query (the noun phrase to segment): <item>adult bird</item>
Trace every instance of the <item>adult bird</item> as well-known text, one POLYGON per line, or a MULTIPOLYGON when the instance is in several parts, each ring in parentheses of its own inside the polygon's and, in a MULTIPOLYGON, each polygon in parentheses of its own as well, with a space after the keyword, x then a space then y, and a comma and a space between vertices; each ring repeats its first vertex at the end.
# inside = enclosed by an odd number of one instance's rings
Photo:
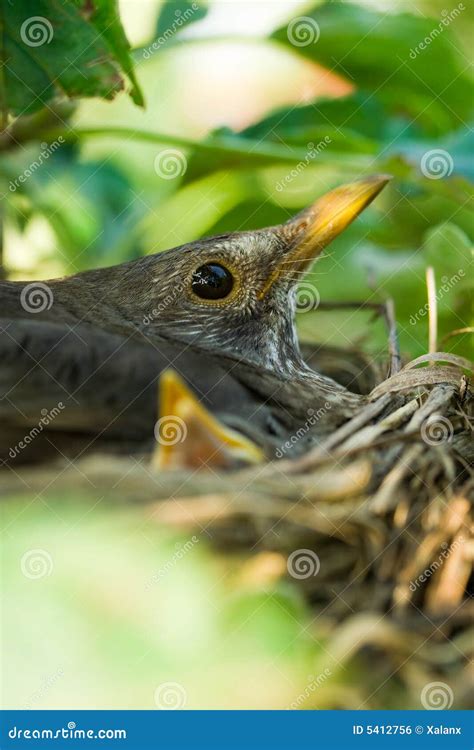
POLYGON ((212 237, 120 265, 44 282, 0 282, 0 417, 5 425, 15 425, 17 435, 25 424, 31 424, 40 409, 47 409, 62 388, 68 395, 69 407, 45 432, 58 436, 63 447, 85 436, 96 447, 119 432, 123 445, 150 438, 150 416, 154 402, 143 395, 165 370, 175 368, 197 396, 228 425, 245 424, 259 436, 256 443, 268 440, 271 445, 302 423, 309 410, 326 406, 317 425, 322 433, 352 415, 362 399, 335 382, 310 369, 301 356, 295 327, 296 291, 299 281, 322 250, 374 199, 390 178, 385 175, 374 175, 332 190, 285 224, 269 228, 212 237))
POLYGON ((157 441, 171 465, 179 461, 189 464, 202 459, 202 453, 195 450, 198 440, 212 448, 212 465, 241 456, 247 462, 273 456, 284 442, 308 417, 307 411, 315 401, 310 383, 301 388, 271 372, 224 354, 216 356, 191 345, 183 346, 180 342, 166 341, 158 348, 137 337, 125 337, 84 323, 72 327, 59 323, 12 320, 3 322, 0 336, 0 461, 14 465, 61 457, 72 459, 91 451, 133 454, 152 453, 157 441), (186 441, 180 440, 180 431, 186 431, 186 441))

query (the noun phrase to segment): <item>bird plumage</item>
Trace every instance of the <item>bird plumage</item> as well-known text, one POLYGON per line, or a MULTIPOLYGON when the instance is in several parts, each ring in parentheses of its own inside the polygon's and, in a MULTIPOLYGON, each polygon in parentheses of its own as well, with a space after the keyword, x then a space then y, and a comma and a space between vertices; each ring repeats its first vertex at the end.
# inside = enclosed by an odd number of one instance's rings
MULTIPOLYGON (((44 321, 3 320, 0 329, 0 460, 19 463, 63 454, 70 459, 94 449, 122 453, 148 453, 154 448, 154 426, 158 416, 157 385, 160 374, 172 368, 183 378, 204 406, 227 426, 248 436, 271 457, 282 443, 308 418, 308 411, 324 404, 320 392, 310 383, 294 382, 228 355, 214 356, 191 345, 183 348, 181 344, 165 339, 158 340, 152 345, 138 335, 127 337, 108 333, 88 324, 71 325, 44 321), (11 450, 39 425, 32 440, 20 450, 11 450)), ((303 440, 294 450, 303 449, 305 445, 303 440)))
POLYGON ((308 411, 326 407, 317 423, 320 434, 351 416, 363 398, 309 367, 301 356, 295 325, 295 293, 298 282, 319 253, 380 191, 389 178, 375 176, 335 189, 286 224, 251 232, 242 232, 205 239, 110 268, 94 270, 37 284, 46 297, 46 304, 36 305, 27 296, 35 293, 35 282, 0 282, 0 414, 3 424, 3 443, 7 442, 5 425, 17 432, 38 419, 38 410, 49 408, 64 395, 69 404, 45 432, 53 438, 62 433, 63 446, 87 443, 90 438, 95 445, 143 445, 151 439, 156 410, 156 384, 162 370, 174 367, 204 403, 227 423, 240 422, 240 430, 254 432, 257 440, 273 445, 307 419, 308 411))

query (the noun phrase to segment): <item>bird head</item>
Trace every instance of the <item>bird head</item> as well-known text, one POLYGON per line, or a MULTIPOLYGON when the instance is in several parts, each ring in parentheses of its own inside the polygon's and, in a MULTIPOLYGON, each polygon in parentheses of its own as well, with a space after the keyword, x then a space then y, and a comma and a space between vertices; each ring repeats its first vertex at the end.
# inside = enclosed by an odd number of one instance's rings
POLYGON ((128 303, 134 320, 149 335, 156 333, 218 352, 229 352, 272 369, 289 372, 302 366, 295 327, 296 291, 299 282, 322 250, 374 199, 390 178, 385 175, 374 175, 337 188, 320 198, 312 205, 284 224, 264 229, 227 234, 198 241, 131 263, 122 275, 118 290, 122 307, 128 303), (142 316, 142 323, 137 317, 137 310, 142 316), (132 283, 136 293, 130 294, 132 283))

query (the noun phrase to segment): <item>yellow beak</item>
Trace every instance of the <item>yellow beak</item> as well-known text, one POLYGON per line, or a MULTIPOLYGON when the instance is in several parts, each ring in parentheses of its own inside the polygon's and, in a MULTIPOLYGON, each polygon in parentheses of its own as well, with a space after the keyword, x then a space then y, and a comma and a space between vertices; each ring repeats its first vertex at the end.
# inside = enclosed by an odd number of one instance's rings
POLYGON ((281 227, 281 233, 288 243, 280 265, 274 270, 260 292, 259 297, 263 298, 275 281, 281 276, 296 275, 306 270, 327 245, 335 238, 368 206, 391 179, 390 175, 373 175, 339 187, 322 196, 311 206, 300 213, 281 227))
POLYGON ((257 464, 265 461, 263 451, 249 439, 218 421, 196 397, 177 373, 170 369, 162 373, 159 383, 159 403, 160 417, 155 428, 155 434, 158 444, 151 461, 152 467, 159 470, 188 468, 193 469, 225 469, 234 468, 243 464, 257 464))

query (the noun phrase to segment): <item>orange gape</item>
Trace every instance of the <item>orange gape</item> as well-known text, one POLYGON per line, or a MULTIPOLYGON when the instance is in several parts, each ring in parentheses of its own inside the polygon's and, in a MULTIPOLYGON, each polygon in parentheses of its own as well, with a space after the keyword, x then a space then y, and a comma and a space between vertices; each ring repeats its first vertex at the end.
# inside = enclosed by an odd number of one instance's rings
POLYGON ((157 446, 152 457, 152 467, 162 470, 182 469, 231 468, 243 464, 258 463, 264 460, 264 453, 256 444, 242 435, 220 423, 202 404, 174 370, 166 370, 160 378, 159 391, 159 406, 160 414, 155 427, 155 435, 157 446))

